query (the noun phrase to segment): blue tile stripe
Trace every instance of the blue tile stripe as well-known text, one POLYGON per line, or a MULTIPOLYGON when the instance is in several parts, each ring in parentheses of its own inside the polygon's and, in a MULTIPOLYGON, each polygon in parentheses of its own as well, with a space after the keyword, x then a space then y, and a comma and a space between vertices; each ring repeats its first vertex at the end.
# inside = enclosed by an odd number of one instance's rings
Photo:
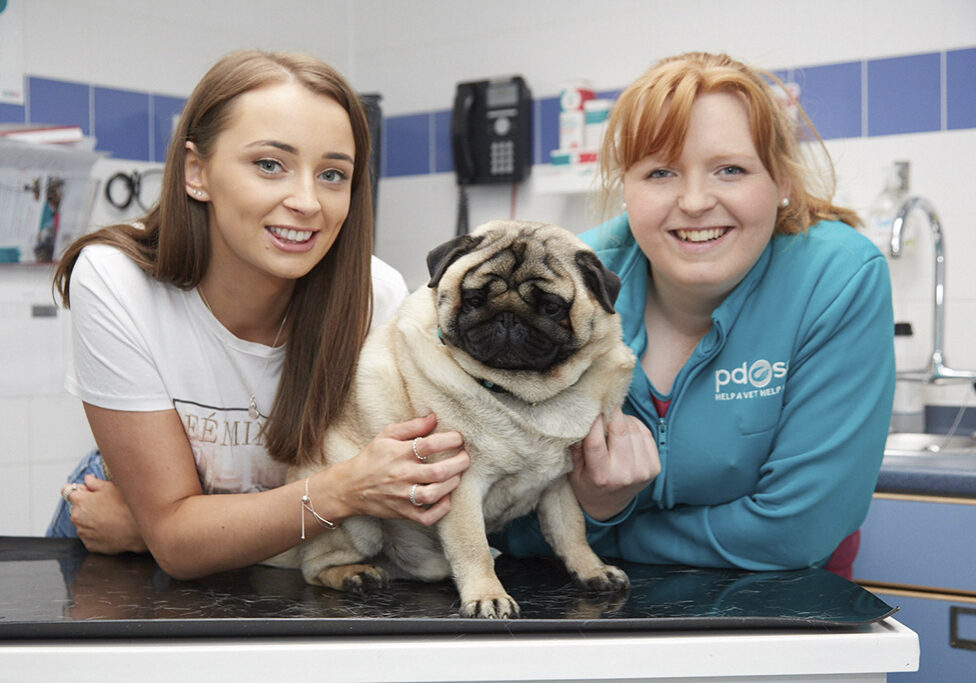
POLYGON ((26 124, 26 109, 25 105, 18 105, 0 102, 0 124, 26 124))
POLYGON ((92 135, 91 106, 91 88, 88 84, 33 77, 29 77, 27 88, 27 124, 79 125, 85 135, 92 135))
MULTIPOLYGON (((383 140, 391 142, 383 144, 381 152, 381 172, 383 176, 392 177, 432 173, 431 155, 431 120, 435 118, 433 112, 385 118, 384 123, 383 140)), ((436 133, 433 137, 437 139, 436 133)))
POLYGON ((867 106, 868 136, 886 135, 937 131, 941 129, 941 102, 942 98, 941 67, 941 55, 937 53, 926 54, 867 61, 867 106))
POLYGON ((971 48, 946 52, 946 128, 952 130, 976 127, 976 48, 971 48))
MULTIPOLYGON (((800 102, 824 139, 852 138, 976 128, 976 47, 962 49, 839 63, 796 67, 776 72, 778 76, 797 83, 801 87, 800 102)), ((27 106, 0 104, 0 123, 79 125, 86 134, 97 136, 97 149, 121 158, 163 162, 171 134, 173 117, 182 109, 185 99, 159 94, 103 88, 94 85, 27 76, 27 106)), ((380 171, 383 178, 451 172, 453 168, 450 146, 450 111, 435 111, 385 117, 380 171)), ((558 146, 558 96, 535 99, 533 163, 548 163, 550 152, 558 146)), ((619 89, 598 93, 600 97, 616 98, 619 89)))
POLYGON ((451 111, 434 111, 433 116, 434 137, 433 141, 434 173, 444 173, 453 171, 453 161, 450 132, 451 120, 451 111))
POLYGON ((823 139, 858 137, 862 135, 862 70, 860 62, 845 63, 793 69, 787 77, 787 81, 796 83, 800 88, 800 100, 804 109, 823 139))
POLYGON ((95 136, 97 143, 97 149, 108 152, 114 157, 123 159, 150 160, 151 156, 150 147, 152 133, 150 123, 150 98, 149 94, 108 88, 94 87, 95 136))

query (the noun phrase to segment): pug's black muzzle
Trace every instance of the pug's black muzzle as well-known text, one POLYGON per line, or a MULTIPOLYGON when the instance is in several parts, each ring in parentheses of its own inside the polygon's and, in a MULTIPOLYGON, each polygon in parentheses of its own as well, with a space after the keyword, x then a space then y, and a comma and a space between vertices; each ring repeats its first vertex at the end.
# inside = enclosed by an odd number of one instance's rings
POLYGON ((570 335, 566 329, 548 319, 529 321, 510 311, 503 311, 487 319, 465 326, 463 322, 458 326, 462 329, 461 346, 472 357, 490 367, 506 370, 524 370, 540 372, 548 370, 567 358, 573 351, 567 345, 570 335))

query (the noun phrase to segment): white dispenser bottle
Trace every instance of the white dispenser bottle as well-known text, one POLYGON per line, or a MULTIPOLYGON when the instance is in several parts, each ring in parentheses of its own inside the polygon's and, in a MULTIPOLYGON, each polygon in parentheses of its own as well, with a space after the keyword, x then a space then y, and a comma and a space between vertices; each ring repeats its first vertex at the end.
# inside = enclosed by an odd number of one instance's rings
MULTIPOLYGON (((897 212, 908 195, 910 184, 909 180, 910 162, 906 161, 895 161, 888 172, 883 190, 873 201, 869 208, 864 232, 879 248, 887 257, 890 253, 890 242, 893 222, 897 212)), ((913 240, 913 236, 906 231, 903 235, 903 246, 909 246, 913 240)), ((905 229, 911 225, 906 221, 905 229)))

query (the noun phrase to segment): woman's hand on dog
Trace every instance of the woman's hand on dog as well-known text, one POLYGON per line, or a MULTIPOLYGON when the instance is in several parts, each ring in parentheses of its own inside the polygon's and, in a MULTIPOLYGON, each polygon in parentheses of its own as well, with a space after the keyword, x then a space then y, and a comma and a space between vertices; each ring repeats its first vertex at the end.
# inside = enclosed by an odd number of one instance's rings
POLYGON ((89 551, 107 554, 115 554, 125 552, 146 552, 147 548, 134 518, 117 487, 113 482, 100 479, 92 475, 86 475, 83 485, 70 492, 67 499, 71 505, 71 520, 77 529, 78 537, 89 551))
MULTIPOLYGON (((450 493, 459 485, 461 473, 470 466, 470 457, 463 449, 463 437, 456 431, 432 433, 437 423, 434 415, 387 426, 354 458, 326 469, 332 473, 319 495, 330 496, 342 505, 340 518, 356 515, 410 519, 425 525, 432 525, 446 514, 450 507, 450 493)), ((127 552, 147 552, 147 547, 131 511, 114 483, 88 475, 85 481, 63 494, 71 506, 71 518, 81 540, 89 551, 107 554, 127 552)))
POLYGON ((459 485, 461 474, 470 466, 470 456, 463 449, 463 436, 456 431, 434 432, 437 422, 434 414, 390 425, 381 431, 356 457, 330 467, 338 485, 333 493, 351 510, 350 515, 369 515, 382 518, 406 518, 429 526, 441 519, 450 509, 450 494, 459 485), (447 452, 454 453, 444 458, 440 454, 447 452))
POLYGON ((571 486, 580 504, 589 516, 596 520, 607 520, 624 510, 635 496, 657 477, 661 470, 658 450, 653 436, 645 424, 636 418, 625 414, 618 407, 606 421, 599 415, 586 437, 572 448, 574 468, 570 475, 571 486))

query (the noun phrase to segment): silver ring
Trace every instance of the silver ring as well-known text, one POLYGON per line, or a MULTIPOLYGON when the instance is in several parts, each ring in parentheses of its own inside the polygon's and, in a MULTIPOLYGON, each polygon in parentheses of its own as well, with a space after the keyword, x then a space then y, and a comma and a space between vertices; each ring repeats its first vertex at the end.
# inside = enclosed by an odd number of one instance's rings
POLYGON ((412 504, 419 507, 423 506, 423 504, 416 501, 415 496, 416 489, 418 488, 419 484, 413 484, 410 489, 409 494, 409 499, 412 504))
POLYGON ((71 504, 68 498, 70 494, 78 489, 78 483, 73 483, 68 486, 64 487, 61 492, 61 496, 64 501, 70 505, 71 504))
POLYGON ((412 442, 412 449, 415 456, 420 462, 427 462, 427 456, 421 456, 418 451, 417 444, 421 437, 416 437, 412 442))

